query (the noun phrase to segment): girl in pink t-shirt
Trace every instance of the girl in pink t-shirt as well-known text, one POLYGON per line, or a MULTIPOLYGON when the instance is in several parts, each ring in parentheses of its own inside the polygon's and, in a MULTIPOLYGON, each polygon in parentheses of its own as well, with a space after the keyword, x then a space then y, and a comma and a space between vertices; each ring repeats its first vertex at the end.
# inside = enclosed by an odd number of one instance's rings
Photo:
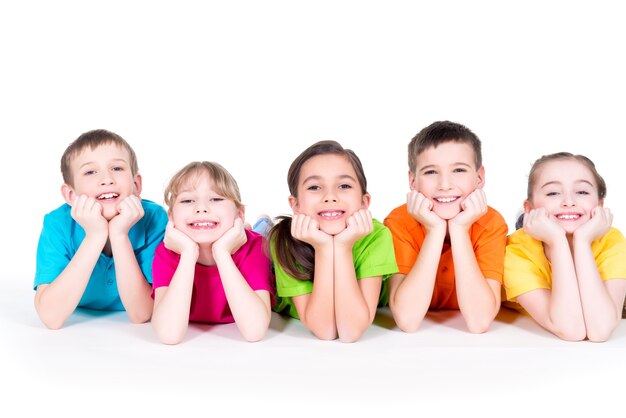
POLYGON ((220 323, 235 322, 243 337, 248 341, 259 341, 268 329, 271 316, 271 301, 273 294, 272 277, 269 260, 264 251, 262 236, 244 229, 244 209, 237 184, 228 171, 218 164, 210 162, 192 162, 173 176, 165 190, 165 200, 170 220, 166 229, 164 241, 157 247, 153 264, 153 285, 154 307, 152 323, 159 339, 165 344, 177 344, 184 338, 189 322, 220 323))

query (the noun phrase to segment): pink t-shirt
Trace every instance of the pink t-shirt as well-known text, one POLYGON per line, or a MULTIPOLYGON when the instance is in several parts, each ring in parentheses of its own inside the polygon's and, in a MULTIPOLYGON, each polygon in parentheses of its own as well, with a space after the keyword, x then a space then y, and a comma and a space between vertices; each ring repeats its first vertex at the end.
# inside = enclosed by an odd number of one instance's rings
MULTIPOLYGON (((233 323, 234 319, 228 304, 217 266, 206 266, 196 263, 189 320, 193 322, 218 323, 233 323)), ((233 254, 233 261, 253 291, 264 290, 269 291, 273 301, 274 292, 270 262, 263 248, 263 240, 260 234, 246 230, 247 242, 233 254)), ((153 289, 163 286, 169 286, 180 260, 180 255, 165 248, 162 241, 156 249, 153 265, 153 289)))

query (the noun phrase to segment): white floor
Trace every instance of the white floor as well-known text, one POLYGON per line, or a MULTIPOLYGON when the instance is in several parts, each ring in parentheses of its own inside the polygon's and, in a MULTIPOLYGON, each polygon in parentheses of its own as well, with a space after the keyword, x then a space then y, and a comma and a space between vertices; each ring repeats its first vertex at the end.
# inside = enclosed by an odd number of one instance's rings
POLYGON ((39 321, 32 305, 33 293, 26 284, 21 289, 4 282, 0 298, 0 327, 3 337, 0 365, 3 385, 0 411, 19 411, 18 416, 126 416, 131 413, 165 416, 195 411, 211 417, 216 410, 230 415, 229 409, 274 416, 288 414, 312 416, 352 413, 362 415, 419 415, 420 411, 446 416, 453 413, 516 416, 541 414, 541 410, 558 413, 616 413, 622 415, 626 409, 626 321, 622 321, 609 343, 564 343, 541 329, 528 318, 504 309, 488 333, 474 336, 465 331, 459 313, 441 312, 430 315, 419 332, 410 335, 396 329, 387 310, 381 310, 375 323, 359 342, 352 344, 318 341, 297 321, 275 316, 265 340, 258 343, 244 343, 234 325, 192 326, 185 341, 176 347, 159 344, 149 324, 130 325, 124 313, 105 314, 83 311, 75 313, 62 331, 47 331, 39 321))

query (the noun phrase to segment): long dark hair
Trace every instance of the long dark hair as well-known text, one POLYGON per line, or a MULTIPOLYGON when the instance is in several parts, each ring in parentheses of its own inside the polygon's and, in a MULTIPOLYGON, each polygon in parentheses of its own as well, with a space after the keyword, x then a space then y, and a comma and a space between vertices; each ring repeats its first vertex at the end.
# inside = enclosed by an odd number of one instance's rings
MULTIPOLYGON (((291 234, 291 216, 279 216, 276 223, 269 232, 269 239, 277 261, 284 271, 289 275, 300 280, 313 280, 314 264, 314 250, 312 246, 302 241, 295 239, 291 234)), ((367 182, 361 162, 357 155, 351 149, 344 149, 338 142, 326 140, 315 143, 302 152, 292 163, 289 169, 287 177, 288 185, 291 196, 297 198, 297 188, 301 170, 304 163, 313 157, 321 155, 331 154, 343 156, 350 162, 354 169, 363 195, 367 194, 367 182)))

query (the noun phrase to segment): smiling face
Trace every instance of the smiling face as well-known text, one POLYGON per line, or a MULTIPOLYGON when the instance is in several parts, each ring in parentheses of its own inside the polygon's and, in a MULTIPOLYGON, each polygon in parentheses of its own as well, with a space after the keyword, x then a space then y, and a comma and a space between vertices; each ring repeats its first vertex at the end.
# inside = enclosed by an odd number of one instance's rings
POLYGON ((469 144, 450 141, 435 147, 428 148, 419 154, 416 159, 416 173, 409 172, 409 178, 410 188, 421 193, 427 198, 433 201, 433 210, 440 218, 448 220, 454 218, 461 210, 461 204, 468 195, 478 188, 482 188, 484 184, 484 168, 476 169, 473 149, 469 144))
POLYGON ((348 218, 358 210, 368 208, 370 199, 369 194, 363 194, 354 168, 350 162, 345 156, 334 154, 323 154, 311 158, 303 164, 299 175, 297 189, 297 197, 291 196, 289 201, 294 213, 308 215, 318 222, 322 231, 331 235, 336 235, 346 228, 348 218))
POLYGON ((572 159, 563 159, 546 162, 537 172, 532 187, 532 197, 524 203, 526 213, 535 208, 545 208, 551 218, 555 221, 568 233, 572 233, 581 225, 590 219, 593 209, 604 204, 599 197, 597 184, 593 173, 584 164, 572 159))
POLYGON ((67 203, 71 205, 77 196, 84 195, 94 198, 102 205, 103 215, 107 220, 111 220, 118 213, 117 208, 118 204, 127 197, 131 195, 139 196, 141 191, 141 178, 139 174, 133 175, 130 164, 129 152, 124 148, 113 143, 98 145, 95 149, 87 147, 73 158, 70 165, 74 185, 64 184, 62 188, 62 193, 67 203))
POLYGON ((211 177, 205 172, 196 176, 192 176, 184 182, 173 202, 170 214, 175 227, 187 235, 198 244, 211 244, 217 240, 228 230, 233 227, 235 219, 239 216, 243 221, 243 210, 238 208, 234 201, 223 196, 216 192, 211 177))

